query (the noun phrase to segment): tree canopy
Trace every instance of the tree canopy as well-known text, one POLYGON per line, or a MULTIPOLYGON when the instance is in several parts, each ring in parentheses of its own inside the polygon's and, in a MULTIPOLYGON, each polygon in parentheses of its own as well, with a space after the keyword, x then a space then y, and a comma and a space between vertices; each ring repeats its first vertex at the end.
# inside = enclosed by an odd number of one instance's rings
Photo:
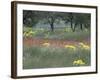
POLYGON ((89 29, 90 29, 91 17, 92 16, 88 13, 79 13, 65 12, 56 12, 42 11, 36 11, 28 10, 24 10, 23 13, 23 22, 24 26, 31 27, 35 26, 35 25, 41 21, 42 22, 45 24, 49 24, 51 31, 54 31, 54 23, 60 23, 60 21, 64 21, 66 23, 64 24, 70 23, 70 28, 72 29, 73 33, 78 26, 80 27, 80 30, 83 30, 83 27, 89 29))

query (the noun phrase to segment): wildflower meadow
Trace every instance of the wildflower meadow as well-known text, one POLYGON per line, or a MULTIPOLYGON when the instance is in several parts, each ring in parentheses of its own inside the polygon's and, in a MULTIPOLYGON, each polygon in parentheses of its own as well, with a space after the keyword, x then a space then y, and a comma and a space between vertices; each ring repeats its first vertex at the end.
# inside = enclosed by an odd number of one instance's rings
POLYGON ((24 40, 24 44, 23 51, 24 49, 23 62, 24 66, 22 67, 25 69, 40 68, 53 67, 71 67, 78 66, 76 67, 81 66, 89 66, 90 64, 91 55, 90 52, 90 42, 83 39, 81 39, 81 37, 83 38, 82 34, 83 35, 84 33, 84 37, 85 39, 89 36, 89 32, 82 31, 73 33, 71 31, 65 32, 64 29, 62 31, 61 29, 62 33, 57 35, 57 33, 60 33, 60 30, 56 32, 56 31, 53 33, 48 32, 50 31, 46 31, 42 29, 42 32, 40 28, 40 30, 36 30, 36 31, 33 29, 25 29, 29 31, 24 31, 24 37, 23 35, 24 40), (48 36, 48 37, 46 36, 45 38, 45 34, 48 35, 45 33, 49 33, 48 36), (54 36, 55 34, 56 36, 52 38, 52 36, 54 36), (70 36, 68 36, 69 34, 70 33, 71 33, 70 36), (62 37, 58 37, 60 36, 62 35, 62 37), (70 37, 71 35, 71 39, 69 39, 70 37), (42 38, 40 36, 41 34, 42 38), (25 34, 26 33, 28 34, 25 34), (67 39, 68 38, 68 41, 67 39))
POLYGON ((23 69, 27 69, 42 68, 47 68, 64 67, 75 67, 90 66, 91 64, 91 43, 90 38, 91 35, 89 22, 90 20, 89 14, 75 13, 67 13, 67 15, 63 13, 59 13, 59 15, 56 11, 55 13, 51 12, 45 13, 47 12, 39 12, 36 14, 40 13, 43 15, 39 17, 36 18, 36 16, 32 17, 33 13, 35 15, 36 12, 28 11, 24 11, 23 13, 25 14, 30 12, 30 15, 26 16, 22 16, 24 17, 27 24, 23 22, 23 69), (74 16, 73 20, 71 23, 71 18, 68 16, 74 16), (72 25, 70 27, 70 23, 74 25, 72 25), (32 19, 28 17, 31 16, 32 18, 32 19), (69 17, 64 17, 67 16, 69 17), (55 17, 56 15, 56 19, 55 17), (48 18, 49 16, 49 20, 48 18), (84 17, 84 21, 83 19, 84 17), (37 20, 38 19, 40 20, 37 20), (51 23, 52 22, 54 23, 51 23), (31 23, 33 24, 30 24, 31 23))

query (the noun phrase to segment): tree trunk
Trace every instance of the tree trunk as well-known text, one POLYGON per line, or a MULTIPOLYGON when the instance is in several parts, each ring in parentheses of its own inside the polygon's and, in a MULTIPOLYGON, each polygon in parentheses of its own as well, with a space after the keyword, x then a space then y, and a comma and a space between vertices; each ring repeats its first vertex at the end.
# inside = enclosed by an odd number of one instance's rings
POLYGON ((70 25, 73 32, 74 32, 73 25, 72 18, 70 24, 70 25))
POLYGON ((82 22, 80 25, 80 29, 83 30, 82 22))
POLYGON ((52 23, 50 24, 51 28, 52 33, 54 30, 54 23, 52 23))
POLYGON ((73 30, 74 33, 75 31, 75 29, 77 25, 77 23, 75 23, 73 30))
POLYGON ((73 27, 72 20, 70 23, 72 31, 73 31, 73 27))

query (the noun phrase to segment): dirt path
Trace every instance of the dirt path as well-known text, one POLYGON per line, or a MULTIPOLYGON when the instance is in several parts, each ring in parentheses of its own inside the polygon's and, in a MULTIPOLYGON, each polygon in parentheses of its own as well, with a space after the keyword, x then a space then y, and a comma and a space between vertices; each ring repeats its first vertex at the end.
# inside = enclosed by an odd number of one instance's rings
MULTIPOLYGON (((75 45, 79 44, 79 41, 75 41, 61 40, 54 40, 42 39, 28 38, 27 38, 23 40, 24 45, 30 46, 35 45, 39 45, 40 46, 45 43, 49 43, 50 45, 55 46, 63 47, 65 45, 75 45)), ((84 41, 80 41, 82 42, 89 45, 90 44, 89 40, 82 40, 84 41)))

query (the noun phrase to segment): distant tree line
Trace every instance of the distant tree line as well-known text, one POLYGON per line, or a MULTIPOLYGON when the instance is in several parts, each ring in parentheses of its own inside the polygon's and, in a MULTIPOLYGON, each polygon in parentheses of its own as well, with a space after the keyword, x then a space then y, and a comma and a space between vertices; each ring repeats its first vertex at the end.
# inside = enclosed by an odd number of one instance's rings
POLYGON ((38 11, 24 10, 23 13, 23 22, 24 26, 31 27, 35 26, 35 25, 41 21, 45 24, 49 24, 50 26, 51 31, 54 31, 54 23, 60 23, 60 21, 64 21, 65 25, 66 24, 70 23, 70 27, 73 32, 75 31, 78 26, 80 29, 80 30, 84 30, 84 28, 89 29, 90 29, 91 19, 91 15, 87 13, 79 13, 65 12, 56 12, 42 11, 38 11))

